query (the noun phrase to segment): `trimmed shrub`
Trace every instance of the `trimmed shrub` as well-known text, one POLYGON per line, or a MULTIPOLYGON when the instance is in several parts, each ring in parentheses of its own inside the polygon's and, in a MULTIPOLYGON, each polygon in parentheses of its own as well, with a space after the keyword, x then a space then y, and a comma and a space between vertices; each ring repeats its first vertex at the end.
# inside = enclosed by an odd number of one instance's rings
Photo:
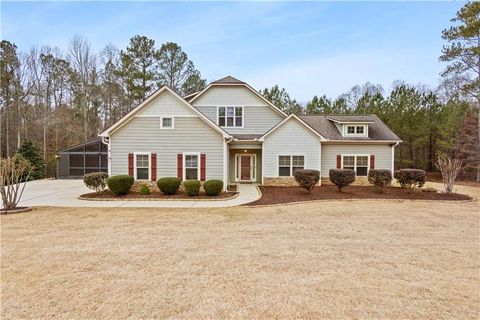
POLYGON ((355 181, 355 173, 353 170, 349 169, 330 169, 329 172, 329 178, 331 182, 337 186, 339 191, 341 192, 342 188, 346 187, 355 181))
POLYGON ((132 176, 126 175, 116 175, 118 176, 113 176, 107 179, 107 184, 109 189, 113 194, 118 195, 122 195, 127 193, 130 189, 134 182, 134 178, 132 176))
POLYGON ((105 190, 107 184, 108 174, 103 172, 95 172, 93 173, 89 173, 84 175, 83 180, 85 185, 89 188, 98 192, 105 190))
POLYGON ((185 189, 186 194, 190 196, 195 196, 199 195, 199 194, 201 183, 199 180, 187 180, 183 182, 185 189))
POLYGON ((420 188, 425 184, 426 179, 426 175, 424 170, 416 169, 401 169, 396 171, 395 172, 395 177, 403 189, 404 188, 413 189, 417 187, 420 188))
POLYGON ((140 193, 142 195, 148 195, 150 194, 150 190, 148 186, 149 185, 144 184, 140 186, 139 194, 140 193))
POLYGON ((177 193, 181 184, 181 180, 177 177, 164 177, 166 178, 162 178, 157 181, 157 185, 161 192, 165 194, 166 195, 173 195, 177 193))
POLYGON ((390 170, 384 169, 376 169, 374 170, 370 170, 368 175, 368 179, 369 183, 373 184, 375 187, 379 192, 383 192, 386 186, 390 185, 392 181, 392 174, 390 170))
POLYGON ((319 183, 320 177, 320 172, 317 170, 313 170, 306 169, 302 170, 297 170, 294 175, 296 181, 299 185, 310 193, 313 188, 319 183))
POLYGON ((223 182, 222 180, 217 180, 213 179, 213 180, 206 180, 203 186, 204 189, 206 194, 210 196, 217 196, 222 192, 223 188, 223 182))

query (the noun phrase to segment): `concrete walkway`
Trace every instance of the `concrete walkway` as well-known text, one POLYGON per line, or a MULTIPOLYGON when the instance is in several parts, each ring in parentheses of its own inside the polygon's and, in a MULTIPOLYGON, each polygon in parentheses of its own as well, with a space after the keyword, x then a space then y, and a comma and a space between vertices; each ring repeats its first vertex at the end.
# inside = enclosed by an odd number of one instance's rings
POLYGON ((70 207, 159 207, 182 208, 222 207, 228 207, 240 205, 255 201, 261 196, 255 185, 249 184, 242 184, 238 186, 239 190, 239 194, 236 198, 228 200, 196 201, 177 201, 173 200, 163 201, 159 200, 155 201, 90 201, 77 199, 78 196, 93 191, 85 187, 82 180, 39 180, 28 182, 21 201, 18 206, 47 206, 70 207))

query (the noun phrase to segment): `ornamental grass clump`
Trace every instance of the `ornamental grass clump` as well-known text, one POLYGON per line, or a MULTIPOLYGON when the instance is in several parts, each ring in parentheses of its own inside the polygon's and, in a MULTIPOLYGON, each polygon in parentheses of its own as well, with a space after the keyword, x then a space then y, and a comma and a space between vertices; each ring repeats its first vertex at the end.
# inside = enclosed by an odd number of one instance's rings
POLYGON ((330 169, 329 172, 329 178, 331 182, 337 186, 339 191, 340 191, 341 193, 343 188, 348 186, 354 182, 355 180, 355 173, 353 170, 349 169, 330 169))
POLYGON ((384 169, 373 169, 369 171, 368 178, 369 183, 373 184, 375 188, 376 188, 378 192, 382 193, 386 187, 390 185, 392 181, 392 174, 390 170, 384 169))
POLYGON ((320 172, 317 170, 301 169, 303 170, 297 170, 294 175, 296 182, 303 188, 308 192, 311 193, 311 192, 316 185, 318 185, 320 178, 320 172))
POLYGON ((425 183, 426 179, 426 175, 424 170, 416 169, 401 169, 396 171, 395 172, 395 178, 399 183, 402 188, 413 190, 415 188, 422 188, 425 183))

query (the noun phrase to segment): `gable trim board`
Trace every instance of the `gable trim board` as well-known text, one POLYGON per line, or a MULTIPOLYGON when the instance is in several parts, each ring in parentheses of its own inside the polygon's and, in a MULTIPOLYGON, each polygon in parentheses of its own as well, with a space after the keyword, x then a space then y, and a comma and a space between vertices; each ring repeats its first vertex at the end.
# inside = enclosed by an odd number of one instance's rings
POLYGON ((242 86, 246 88, 262 101, 266 103, 272 109, 283 117, 287 117, 287 114, 285 113, 264 97, 257 91, 247 84, 245 83, 210 83, 208 86, 201 91, 189 101, 191 104, 200 97, 212 87, 215 86, 242 86))
POLYGON ((229 138, 230 136, 227 132, 223 130, 210 120, 194 107, 187 102, 181 97, 171 89, 167 86, 164 86, 159 89, 153 93, 145 100, 133 109, 118 121, 108 128, 99 134, 99 136, 104 137, 108 137, 114 133, 120 128, 131 120, 135 114, 142 110, 157 98, 166 93, 170 93, 189 109, 195 113, 205 122, 212 128, 221 134, 225 138, 229 138))
POLYGON ((327 139, 325 138, 300 118, 294 114, 292 114, 286 118, 279 123, 268 131, 261 137, 257 140, 260 141, 264 141, 266 137, 282 126, 284 124, 291 119, 294 119, 301 123, 304 127, 312 132, 312 133, 320 138, 320 141, 327 141, 327 139))

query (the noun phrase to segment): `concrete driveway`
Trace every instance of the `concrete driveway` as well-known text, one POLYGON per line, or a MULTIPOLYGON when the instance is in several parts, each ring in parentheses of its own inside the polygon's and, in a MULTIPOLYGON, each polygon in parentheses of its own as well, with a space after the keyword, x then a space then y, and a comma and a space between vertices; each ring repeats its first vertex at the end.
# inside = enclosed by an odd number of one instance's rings
POLYGON ((58 180, 46 179, 42 180, 32 181, 27 183, 22 199, 18 206, 47 206, 70 207, 158 207, 187 208, 192 207, 196 208, 205 207, 227 207, 236 206, 255 201, 261 196, 255 185, 239 185, 239 196, 233 199, 228 200, 202 201, 123 201, 90 201, 76 199, 82 194, 93 191, 84 186, 83 180, 58 180))

